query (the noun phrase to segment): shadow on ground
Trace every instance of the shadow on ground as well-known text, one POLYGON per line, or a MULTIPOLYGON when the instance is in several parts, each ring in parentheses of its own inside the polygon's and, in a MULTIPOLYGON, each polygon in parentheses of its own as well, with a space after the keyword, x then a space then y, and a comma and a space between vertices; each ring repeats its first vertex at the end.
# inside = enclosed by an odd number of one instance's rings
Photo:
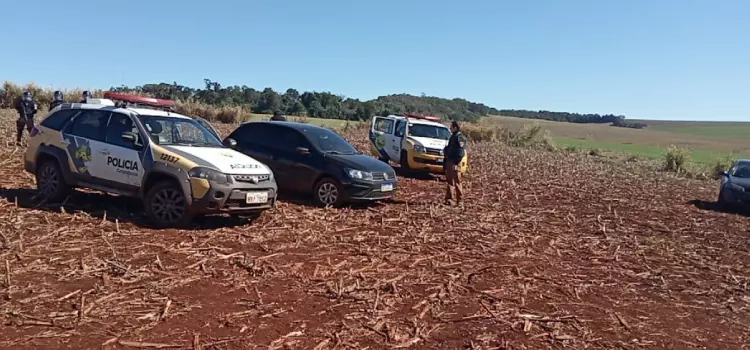
POLYGON ((750 213, 748 208, 744 208, 737 206, 721 206, 718 202, 712 201, 696 200, 698 199, 689 201, 689 205, 690 204, 701 210, 711 211, 715 212, 740 215, 750 217, 750 213))
POLYGON ((445 182, 444 178, 435 174, 423 172, 415 171, 408 171, 404 170, 400 167, 395 167, 394 169, 397 175, 398 176, 411 179, 420 180, 436 181, 445 182))
MULTIPOLYGON (((289 203, 311 208, 318 208, 318 206, 314 204, 311 196, 302 194, 283 192, 280 191, 277 197, 278 201, 289 203)), ((348 203, 343 206, 344 208, 359 209, 366 209, 378 206, 380 203, 397 204, 403 204, 404 202, 393 198, 376 201, 368 202, 348 203)))
MULTIPOLYGON (((63 210, 67 213, 84 212, 92 217, 112 222, 131 223, 142 228, 151 228, 143 214, 143 207, 140 201, 134 198, 98 193, 85 192, 74 190, 62 203, 48 203, 38 198, 38 193, 35 189, 25 188, 0 188, 0 199, 4 199, 11 203, 17 202, 19 207, 28 209, 43 210, 60 214, 63 210)), ((249 223, 248 219, 217 215, 196 217, 189 228, 210 230, 225 227, 232 227, 241 226, 249 223)))

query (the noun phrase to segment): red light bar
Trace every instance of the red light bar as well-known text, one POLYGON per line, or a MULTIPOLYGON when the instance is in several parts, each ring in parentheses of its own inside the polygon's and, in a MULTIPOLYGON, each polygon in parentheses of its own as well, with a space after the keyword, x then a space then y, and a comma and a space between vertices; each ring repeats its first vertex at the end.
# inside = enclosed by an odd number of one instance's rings
POLYGON ((108 91, 103 94, 104 98, 114 100, 124 101, 132 103, 148 105, 159 107, 174 108, 175 104, 173 100, 160 99, 133 95, 118 93, 108 91))
POLYGON ((420 114, 408 113, 404 113, 403 116, 408 118, 421 119, 433 121, 437 121, 436 122, 440 121, 440 118, 435 116, 431 116, 420 114))

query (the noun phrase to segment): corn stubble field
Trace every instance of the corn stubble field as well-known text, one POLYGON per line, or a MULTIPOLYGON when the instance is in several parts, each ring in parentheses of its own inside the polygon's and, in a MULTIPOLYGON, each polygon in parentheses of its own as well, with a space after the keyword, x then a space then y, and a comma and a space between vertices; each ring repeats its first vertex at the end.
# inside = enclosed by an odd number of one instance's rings
MULTIPOLYGON (((607 162, 583 155, 509 147, 492 143, 470 143, 470 173, 466 178, 467 202, 464 209, 440 205, 445 185, 440 179, 401 178, 397 199, 370 207, 334 209, 313 208, 301 200, 284 201, 251 224, 220 217, 203 219, 195 230, 151 230, 143 226, 137 202, 80 190, 60 207, 35 200, 34 179, 22 171, 22 150, 12 146, 15 115, 5 112, 0 129, 5 138, 0 157, 0 348, 10 349, 155 348, 210 349, 360 349, 403 348, 422 349, 691 348, 740 349, 750 342, 750 243, 747 216, 710 210, 717 188, 716 181, 681 179, 627 162, 607 162)), ((359 148, 365 150, 366 129, 359 126, 341 132, 359 148)), ((234 126, 218 124, 225 136, 234 126)))

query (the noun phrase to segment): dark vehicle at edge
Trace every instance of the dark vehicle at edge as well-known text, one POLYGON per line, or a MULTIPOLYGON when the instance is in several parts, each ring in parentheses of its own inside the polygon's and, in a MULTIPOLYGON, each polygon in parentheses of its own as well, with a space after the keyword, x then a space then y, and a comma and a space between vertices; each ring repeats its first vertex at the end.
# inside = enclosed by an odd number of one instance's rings
POLYGON ((721 177, 721 183, 717 202, 721 206, 726 208, 731 206, 742 205, 747 206, 750 202, 750 159, 739 159, 734 162, 728 170, 720 170, 719 174, 721 177))
POLYGON ((358 151, 344 139, 330 129, 304 123, 290 122, 255 121, 242 124, 223 140, 226 145, 254 158, 270 167, 274 174, 279 191, 312 194, 315 204, 323 206, 339 206, 348 202, 364 202, 380 200, 392 197, 397 187, 397 181, 394 169, 389 165, 358 151))

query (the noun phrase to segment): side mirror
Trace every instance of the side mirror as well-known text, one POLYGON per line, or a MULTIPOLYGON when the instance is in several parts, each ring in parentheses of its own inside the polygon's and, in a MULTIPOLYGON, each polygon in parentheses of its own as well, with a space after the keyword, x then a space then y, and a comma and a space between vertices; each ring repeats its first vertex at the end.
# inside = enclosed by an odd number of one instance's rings
POLYGON ((310 150, 308 148, 302 147, 297 147, 296 150, 297 153, 303 155, 308 155, 310 154, 310 150))
POLYGON ((718 174, 721 176, 726 176, 728 177, 729 175, 727 171, 723 169, 722 169, 718 171, 718 174))
POLYGON ((132 132, 124 132, 121 136, 122 140, 135 144, 136 140, 136 135, 132 132))
POLYGON ((235 148, 237 145, 237 141, 231 138, 227 138, 224 142, 224 145, 231 148, 235 148))

